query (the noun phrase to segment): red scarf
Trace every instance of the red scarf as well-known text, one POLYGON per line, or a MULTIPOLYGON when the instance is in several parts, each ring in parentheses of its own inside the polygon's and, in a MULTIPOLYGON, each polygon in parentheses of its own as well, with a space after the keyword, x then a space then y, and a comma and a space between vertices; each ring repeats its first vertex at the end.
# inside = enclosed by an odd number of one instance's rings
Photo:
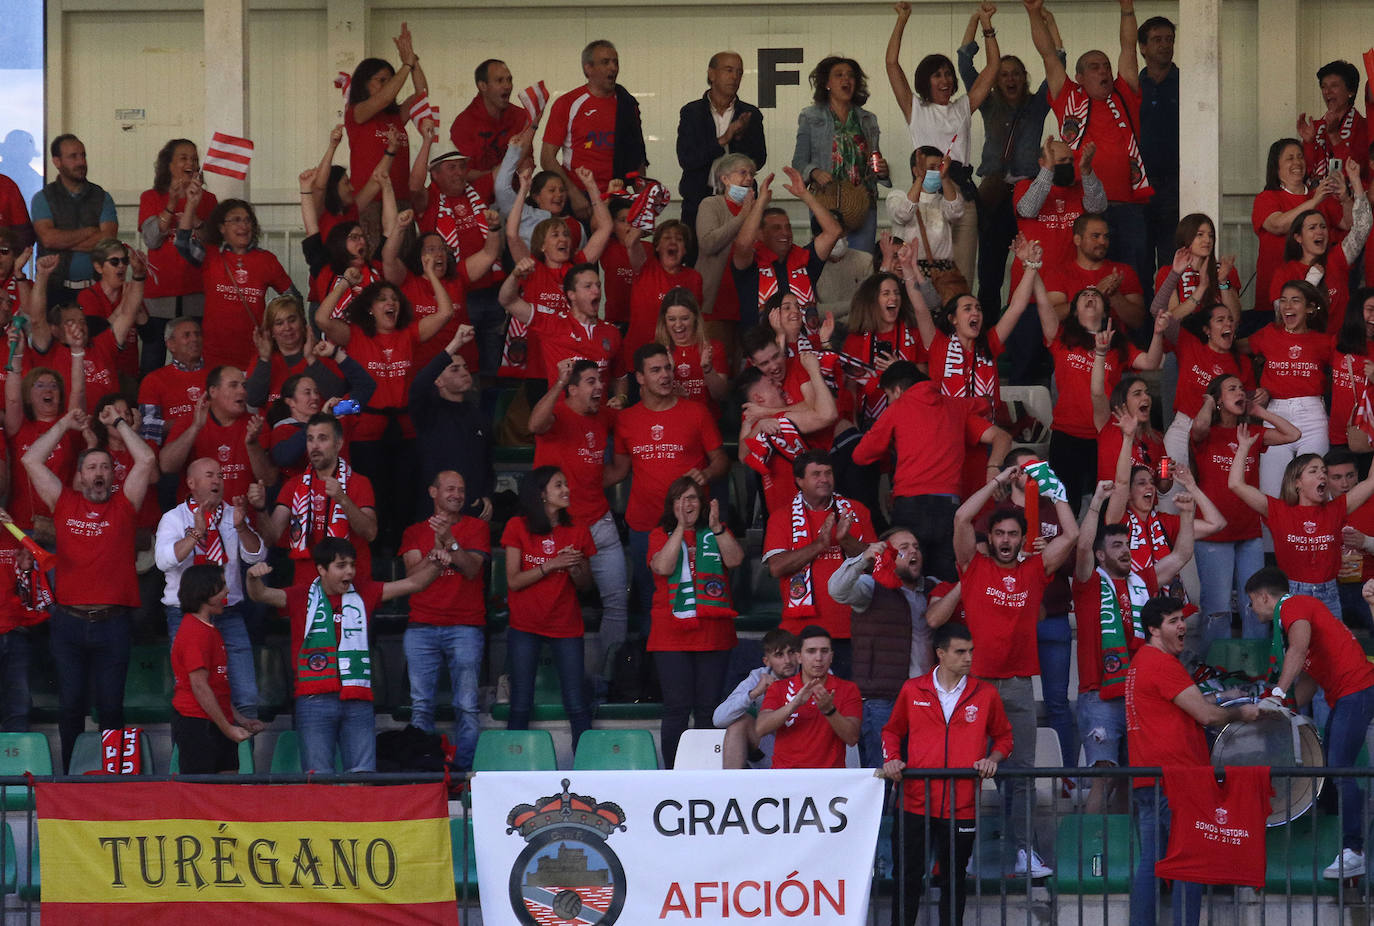
POLYGON ((780 415, 777 419, 780 431, 776 434, 757 432, 744 441, 749 452, 744 462, 751 468, 761 474, 765 490, 771 488, 773 482, 770 465, 773 456, 778 455, 790 461, 807 449, 807 444, 799 431, 791 420, 780 415))
MULTIPOLYGON (((809 562, 787 580, 787 593, 783 606, 783 619, 794 619, 816 617, 819 612, 815 601, 811 567, 809 562)), ((808 544, 812 538, 809 514, 811 510, 805 502, 802 493, 798 492, 791 505, 790 514, 792 549, 800 549, 808 544)), ((837 519, 847 516, 854 518, 854 510, 848 499, 836 494, 832 498, 832 507, 837 519)))
MULTIPOLYGON (((1328 125, 1324 119, 1320 119, 1315 128, 1315 147, 1318 154, 1316 161, 1312 166, 1311 177, 1313 183, 1319 183, 1327 177, 1329 170, 1329 159, 1334 157, 1333 146, 1330 138, 1328 125)), ((1338 125, 1335 134, 1343 142, 1348 143, 1353 133, 1355 114, 1355 109, 1352 103, 1338 125)))
MULTIPOLYGON (((206 535, 203 541, 198 542, 194 549, 194 565, 206 564, 226 565, 227 557, 220 535, 219 525, 223 515, 224 507, 222 500, 213 510, 206 513, 206 535)), ((189 511, 193 518, 198 508, 196 501, 191 496, 186 503, 189 511)))
MULTIPOLYGON (((325 494, 324 489, 312 467, 303 474, 290 500, 290 558, 295 559, 308 559, 316 528, 313 522, 314 504, 314 495, 318 494, 324 497, 325 514, 323 528, 325 536, 347 539, 350 534, 348 519, 343 507, 325 494)), ((346 461, 341 458, 337 462, 336 477, 340 483, 342 491, 346 494, 351 471, 346 461)))
MULTIPOLYGON (((383 279, 370 263, 366 263, 360 269, 362 275, 358 284, 350 287, 342 294, 331 313, 331 319, 341 319, 347 317, 347 310, 352 301, 361 293, 364 288, 383 279)), ((335 280, 330 283, 331 288, 338 278, 337 274, 335 280)))
POLYGON ((975 350, 966 352, 958 336, 953 334, 948 340, 941 386, 942 396, 985 397, 995 402, 999 394, 999 388, 996 365, 991 359, 975 350))
POLYGON ((1157 564, 1159 560, 1170 554, 1171 547, 1158 514, 1152 510, 1143 521, 1132 508, 1127 508, 1126 523, 1129 529, 1132 555, 1132 570, 1139 572, 1157 564))
MULTIPOLYGON (((1101 102, 1108 107, 1112 120, 1116 126, 1127 133, 1127 156, 1130 163, 1130 173, 1133 192, 1142 193, 1152 191, 1139 150, 1135 129, 1123 105, 1118 101, 1117 92, 1114 87, 1108 97, 1101 102)), ((1061 136, 1073 151, 1078 151, 1087 135, 1093 100, 1081 86, 1075 85, 1068 94, 1061 126, 1061 136)))
MULTIPOLYGON (((815 292, 806 269, 811 259, 807 251, 794 245, 786 256, 785 268, 787 276, 787 290, 795 294, 800 304, 816 302, 815 292)), ((780 258, 769 248, 761 243, 755 243, 755 252, 758 275, 758 305, 760 309, 780 289, 775 267, 780 258)))
MULTIPOLYGON (((463 257, 460 244, 458 226, 458 216, 454 209, 453 201, 441 192, 438 195, 438 204, 436 216, 435 229, 452 251, 456 257, 463 257)), ((485 216, 486 204, 474 188, 470 185, 465 188, 467 203, 477 227, 485 238, 490 229, 485 216)))

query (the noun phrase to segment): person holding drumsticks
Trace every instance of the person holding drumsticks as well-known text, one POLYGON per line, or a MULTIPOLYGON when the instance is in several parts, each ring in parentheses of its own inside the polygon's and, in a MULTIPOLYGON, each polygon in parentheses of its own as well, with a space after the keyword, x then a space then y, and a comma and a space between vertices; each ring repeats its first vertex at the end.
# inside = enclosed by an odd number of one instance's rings
MULTIPOLYGON (((1321 600, 1307 595, 1291 595, 1289 579, 1279 568, 1267 567, 1253 574, 1244 587, 1257 620, 1275 621, 1273 657, 1281 656, 1278 679, 1266 698, 1281 702, 1292 689, 1300 703, 1311 699, 1315 686, 1320 686, 1331 709, 1324 735, 1327 766, 1341 768, 1355 765, 1374 711, 1374 670, 1351 631, 1321 600)), ((1323 872, 1324 878, 1345 880, 1365 875, 1364 836, 1362 822, 1363 794, 1355 778, 1336 779, 1341 799, 1342 851, 1323 872)), ((1374 592, 1373 582, 1364 588, 1367 600, 1374 592)))

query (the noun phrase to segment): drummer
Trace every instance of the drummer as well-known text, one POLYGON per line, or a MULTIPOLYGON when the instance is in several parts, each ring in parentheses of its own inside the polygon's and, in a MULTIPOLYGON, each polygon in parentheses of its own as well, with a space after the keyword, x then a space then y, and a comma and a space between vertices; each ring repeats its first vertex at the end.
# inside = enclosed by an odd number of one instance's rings
MULTIPOLYGON (((1178 658, 1183 649, 1186 628, 1183 602, 1169 597, 1153 597, 1141 609, 1140 620, 1148 639, 1133 657, 1126 678, 1126 723, 1129 763, 1137 767, 1207 766, 1211 764, 1203 726, 1256 720, 1259 710, 1254 703, 1224 708, 1206 699, 1178 658)), ((1155 862, 1163 856, 1168 841, 1169 811, 1167 799, 1152 777, 1134 779, 1134 806, 1141 848, 1140 861, 1131 886, 1131 924, 1155 924, 1157 881, 1154 874, 1155 862)), ((1200 922, 1201 884, 1186 883, 1173 891, 1173 923, 1194 926, 1200 922), (1182 916, 1186 899, 1187 917, 1182 916)))
MULTIPOLYGON (((1179 511, 1172 551, 1148 564, 1140 565, 1133 554, 1130 527, 1119 522, 1099 526, 1101 508, 1114 492, 1114 482, 1101 480, 1085 514, 1078 535, 1072 593, 1077 618, 1079 686, 1077 705, 1079 730, 1087 765, 1097 767, 1118 765, 1126 729, 1124 693, 1126 673, 1131 656, 1145 644, 1145 632, 1140 623, 1140 608, 1175 578, 1193 555, 1195 505, 1190 494, 1181 492, 1176 499, 1179 511)), ((1084 812, 1101 812, 1110 796, 1111 779, 1093 778, 1084 812)))
MULTIPOLYGON (((1314 685, 1320 686, 1330 707, 1324 738, 1327 766, 1340 768, 1354 766, 1374 714, 1374 670, 1349 628, 1315 597, 1289 594, 1289 580, 1281 570, 1269 566, 1253 574, 1244 586, 1257 620, 1277 621, 1272 656, 1282 656, 1278 678, 1268 697, 1281 702, 1294 686, 1299 704, 1311 699, 1314 685)), ((1342 852, 1322 873, 1325 878, 1341 880, 1365 875, 1364 835, 1361 827, 1363 792, 1354 778, 1337 778, 1342 804, 1342 852)), ((1374 593, 1367 584, 1366 595, 1374 593)))

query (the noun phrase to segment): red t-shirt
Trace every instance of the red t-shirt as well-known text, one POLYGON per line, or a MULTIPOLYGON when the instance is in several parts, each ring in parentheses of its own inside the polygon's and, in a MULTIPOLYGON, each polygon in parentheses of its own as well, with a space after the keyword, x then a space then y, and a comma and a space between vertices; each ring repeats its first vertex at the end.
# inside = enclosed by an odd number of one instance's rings
MULTIPOLYGON (((835 733, 828 719, 821 715, 814 697, 795 711, 775 734, 772 763, 773 769, 796 768, 844 768, 846 745, 835 733)), ((859 719, 862 714, 862 698, 857 685, 828 673, 824 686, 832 695, 835 709, 845 716, 859 719)), ((799 672, 790 678, 779 680, 771 684, 765 693, 761 710, 776 710, 784 706, 806 683, 799 672)))
MULTIPOLYGON (((31 446, 56 423, 26 420, 10 442, 9 457, 16 464, 11 467, 11 483, 9 511, 16 525, 26 530, 32 529, 35 514, 47 516, 51 513, 32 486, 27 471, 19 461, 31 446)), ((64 486, 71 485, 75 472, 75 460, 84 445, 78 432, 68 430, 45 461, 46 467, 58 476, 64 486)))
POLYGON ((1330 500, 1320 505, 1290 505, 1275 497, 1268 497, 1268 514, 1263 519, 1273 538, 1276 564, 1293 582, 1319 583, 1334 580, 1340 571, 1341 555, 1341 529, 1345 523, 1347 504, 1345 498, 1330 500))
POLYGON ((551 383, 558 380, 558 363, 564 359, 591 359, 597 363, 604 387, 609 391, 611 380, 622 374, 624 368, 621 362, 621 334, 614 325, 599 321, 586 324, 573 317, 571 313, 549 313, 536 310, 532 316, 529 329, 540 344, 540 354, 543 359, 545 379, 551 383))
MULTIPOLYGON (((149 529, 155 531, 163 512, 159 506, 155 487, 151 485, 145 493, 144 502, 137 512, 136 527, 140 529, 149 529)), ((135 465, 132 454, 127 448, 118 449, 106 447, 113 461, 114 481, 111 491, 120 492, 125 484, 129 473, 135 465)))
MULTIPOLYGON (((1237 449, 1236 428, 1214 425, 1204 441, 1191 443, 1198 486, 1208 498, 1212 500, 1226 521, 1226 526, 1208 538, 1208 542, 1227 543, 1257 538, 1261 536, 1260 516, 1228 489, 1229 470, 1237 449)), ((1255 488, 1259 488, 1258 475, 1260 445, 1256 442, 1246 459, 1245 482, 1255 488)))
POLYGON ((961 576, 963 608, 975 643, 973 674, 980 678, 1005 678, 1039 675, 1036 632, 1044 591, 1049 582, 1042 558, 1035 554, 1009 568, 1000 567, 989 555, 977 554, 963 570, 961 576))
MULTIPOLYGON (((1091 374, 1094 356, 1093 348, 1069 348, 1063 343, 1062 332, 1048 346, 1054 362, 1054 375, 1059 395, 1054 410, 1053 430, 1082 439, 1095 439, 1099 434, 1094 425, 1091 401, 1091 374)), ((1128 342, 1125 363, 1117 350, 1109 350, 1105 358, 1105 390, 1109 396, 1126 371, 1132 369, 1140 351, 1128 342)))
MULTIPOLYGON (((484 626, 486 614, 483 569, 474 579, 467 579, 455 566, 449 566, 423 591, 414 594, 409 598, 410 621, 422 624, 484 626)), ((467 553, 480 552, 488 560, 490 552, 490 525, 475 517, 463 516, 451 530, 452 541, 467 553)), ((413 549, 426 556, 435 547, 435 532, 426 520, 410 526, 403 535, 399 551, 401 557, 413 549)))
MULTIPOLYGON (((670 346, 674 367, 674 385, 685 398, 702 403, 710 412, 713 418, 718 418, 720 413, 719 405, 709 393, 701 363, 701 347, 697 342, 681 346, 670 346)), ((713 371, 726 371, 729 359, 721 341, 711 338, 709 342, 713 371)))
MULTIPOLYGON (((836 639, 850 639, 852 607, 836 602, 827 591, 830 576, 843 564, 846 556, 836 541, 810 563, 811 591, 817 613, 813 616, 793 616, 785 606, 780 627, 796 634, 810 624, 822 626, 836 639)), ((770 510, 763 545, 765 562, 771 556, 806 547, 816 536, 826 518, 832 514, 838 519, 839 513, 835 506, 819 509, 805 508, 808 529, 805 537, 795 536, 791 520, 791 501, 785 507, 770 510)), ((870 513, 862 503, 848 499, 856 518, 848 535, 866 544, 877 539, 870 513)), ((788 602, 791 582, 800 575, 801 571, 779 578, 781 600, 788 602)))
MULTIPOLYGON (((112 330, 106 329, 89 342, 84 350, 83 365, 85 375, 87 412, 93 413, 98 402, 108 394, 120 392, 119 376, 123 358, 127 356, 137 361, 138 349, 126 347, 122 351, 115 341, 112 330)), ((43 355, 41 364, 63 372, 65 381, 72 367, 72 354, 67 345, 54 341, 47 353, 43 355)), ((92 286, 81 292, 88 292, 97 287, 92 286)), ((136 330, 131 329, 131 334, 136 335, 136 330)))
MULTIPOLYGON (((1255 310, 1272 311, 1272 300, 1279 294, 1270 291, 1275 269, 1282 263, 1287 237, 1287 229, 1280 235, 1263 230, 1264 221, 1273 214, 1287 212, 1306 202, 1311 197, 1306 191, 1297 195, 1281 189, 1261 191, 1255 198, 1252 208, 1251 223, 1259 241, 1255 278, 1255 310)), ((1342 218, 1342 208, 1338 198, 1326 197, 1317 207, 1326 219, 1330 229, 1335 230, 1342 218)))
POLYGON ((921 382, 906 390, 896 402, 889 405, 855 446, 853 457, 855 464, 866 465, 889 459, 889 451, 895 451, 896 465, 892 480, 893 496, 904 497, 932 494, 959 494, 966 445, 976 444, 989 427, 989 422, 982 412, 980 400, 941 396, 935 383, 921 382))
MULTIPOLYGON (((444 326, 427 340, 419 343, 415 350, 415 369, 422 369, 445 349, 461 325, 471 324, 466 308, 467 286, 464 273, 460 270, 442 280, 444 288, 451 300, 454 311, 444 326)), ((411 302, 415 323, 438 312, 438 305, 433 288, 426 278, 407 273, 400 292, 411 302)), ((479 367, 478 342, 474 339, 459 349, 459 354, 466 362, 470 370, 475 373, 479 367)))
POLYGON ((577 414, 561 398, 555 406, 553 423, 548 431, 535 437, 534 467, 555 465, 565 474, 570 490, 569 512, 575 525, 588 527, 607 513, 609 507, 602 481, 610 435, 616 420, 616 411, 603 403, 595 415, 577 414))
POLYGON ((1218 352, 1186 330, 1182 330, 1174 348, 1178 362, 1179 378, 1174 404, 1175 410, 1193 418, 1201 408, 1206 388, 1219 375, 1238 375, 1247 391, 1255 388, 1252 364, 1232 351, 1218 352))
POLYGON ((1274 792, 1268 766, 1226 767, 1224 783, 1218 784, 1213 767, 1168 767, 1163 769, 1164 788, 1171 816, 1167 855, 1155 865, 1155 877, 1185 882, 1242 885, 1263 889, 1266 884, 1266 828, 1274 792))
POLYGON ((355 190, 363 189, 387 149, 387 130, 393 127, 397 130, 398 138, 389 174, 397 201, 409 201, 409 177, 411 164, 406 115, 400 112, 381 111, 362 124, 355 121, 354 106, 346 105, 344 121, 350 150, 350 180, 355 190))
MULTIPOLYGON (((208 371, 205 366, 195 370, 182 370, 171 363, 148 373, 139 386, 138 401, 141 406, 156 406, 160 411, 167 432, 179 426, 181 430, 193 417, 196 404, 204 393, 208 371)), ((279 382, 275 390, 281 390, 279 382)))
POLYGON ((684 287, 691 291, 699 306, 703 298, 702 292, 703 282, 700 274, 692 267, 683 267, 673 274, 665 270, 654 254, 649 252, 632 287, 628 328, 624 341, 624 364, 627 369, 633 367, 633 353, 639 347, 655 340, 660 307, 664 296, 674 287, 684 287))
MULTIPOLYGON (((567 570, 554 570, 530 586, 509 592, 510 626, 517 630, 554 638, 569 638, 583 636, 584 627, 575 587, 567 570)), ((589 559, 596 554, 596 547, 586 527, 555 525, 551 534, 535 535, 530 533, 523 516, 515 516, 508 521, 500 541, 507 550, 508 563, 512 555, 518 557, 520 572, 534 569, 554 559, 562 548, 573 546, 589 559)))
MULTIPOLYGON (((105 292, 102 286, 97 283, 78 292, 78 303, 85 315, 108 319, 117 307, 118 302, 112 302, 105 292)), ((131 326, 126 336, 123 350, 117 350, 114 354, 114 366, 119 373, 138 378, 138 334, 135 326, 131 326)))
MULTIPOLYGON (((175 232, 187 205, 184 196, 173 207, 175 211, 170 228, 161 245, 147 252, 148 273, 144 286, 145 298, 162 298, 202 292, 203 282, 201 271, 185 260, 175 246, 175 232)), ((168 204, 169 194, 150 189, 141 193, 138 216, 139 227, 165 210, 168 204)), ((202 222, 208 219, 217 204, 217 199, 213 193, 204 190, 195 214, 202 222)))
MULTIPOLYGON (((1329 308, 1324 328, 1330 332, 1339 332, 1349 300, 1349 284, 1350 267, 1342 247, 1332 242, 1327 251, 1323 275, 1319 283, 1315 284, 1318 290, 1326 293, 1329 301, 1329 308)), ((1306 280, 1310 266, 1295 259, 1281 264, 1274 270, 1269 290, 1275 299, 1282 294, 1282 287, 1291 280, 1306 280)))
MULTIPOLYGON (((1211 766, 1204 730, 1189 714, 1172 700, 1195 683, 1178 659, 1151 645, 1144 645, 1133 657, 1126 679, 1126 721, 1129 765, 1138 767, 1211 766)), ((1134 779, 1133 787, 1153 786, 1154 778, 1142 777, 1134 779)))
POLYGON ((1296 621, 1308 621, 1311 634, 1308 652, 1303 668, 1322 688, 1328 704, 1334 706, 1341 698, 1374 686, 1374 667, 1369 663, 1361 646, 1349 628, 1316 598, 1305 595, 1295 595, 1284 598, 1278 609, 1282 628, 1286 635, 1296 621))
POLYGON ((1264 359, 1259 385, 1277 399, 1287 399, 1322 395, 1325 390, 1326 370, 1331 364, 1333 347, 1331 337, 1323 332, 1313 331, 1292 334, 1274 324, 1265 326, 1251 336, 1249 342, 1252 353, 1264 359))
POLYGON ((0 174, 0 226, 17 226, 30 224, 30 218, 22 194, 17 185, 12 179, 0 174))
MULTIPOLYGON (((1175 289, 1176 294, 1180 302, 1184 301, 1194 293, 1200 280, 1200 274, 1190 270, 1181 275, 1175 289)), ((1172 270, 1172 266, 1166 265, 1159 268, 1156 273, 1154 286, 1156 293, 1162 287, 1172 270)), ((1239 294, 1241 285, 1238 271, 1233 266, 1224 281, 1229 284, 1231 290, 1239 294)), ((1193 315, 1199 310, 1195 309, 1193 315)))
MULTIPOLYGON (((1080 181, 1069 187, 1052 186, 1048 195, 1037 216, 1028 220, 1017 213, 1017 229, 1029 240, 1039 241, 1042 247, 1043 267, 1050 268, 1070 263, 1074 260, 1073 225, 1084 212, 1082 187, 1080 181)), ((1031 178, 1016 182, 1013 193, 1013 204, 1017 207, 1031 185, 1031 178)), ((1020 259, 1014 259, 1011 272, 1011 286, 1014 291, 1024 273, 1020 259)))
POLYGON ((241 255, 212 246, 207 248, 202 267, 205 301, 203 323, 204 362, 207 370, 222 365, 241 366, 256 356, 251 329, 261 325, 265 309, 265 294, 268 287, 280 293, 291 289, 292 281, 278 260, 271 252, 258 248, 241 255))
POLYGON ((207 670, 209 685, 215 701, 226 718, 232 723, 233 715, 225 646, 220 632, 212 625, 191 614, 185 614, 171 646, 171 665, 174 677, 173 708, 180 716, 210 719, 208 714, 200 705, 191 689, 190 673, 198 669, 207 670))
POLYGON ((613 167, 618 101, 615 95, 599 97, 592 94, 589 86, 584 85, 557 98, 547 109, 543 142, 561 148, 560 162, 571 173, 582 166, 591 170, 601 189, 614 177, 613 167))
MULTIPOLYGON (((376 508, 375 490, 369 479, 353 470, 349 476, 346 493, 359 509, 376 508)), ((324 538, 327 512, 326 497, 321 488, 312 494, 311 533, 306 545, 307 550, 324 538)), ((359 538, 349 537, 355 548, 355 561, 356 575, 370 579, 372 575, 370 545, 359 538)), ((307 584, 318 574, 312 559, 308 557, 295 560, 294 584, 307 584)), ((277 498, 276 505, 284 505, 289 509, 301 480, 299 475, 284 482, 277 498)), ((289 548, 290 536, 289 531, 280 538, 279 545, 289 548)))
MULTIPOLYGON (((631 265, 628 251, 618 238, 612 236, 605 246, 599 262, 603 273, 603 315, 606 322, 625 323, 630 322, 632 293, 636 275, 631 265)), ((578 240, 575 234, 574 243, 578 240)))
MULTIPOLYGON (((1098 434, 1097 449, 1097 480, 1114 480, 1124 436, 1114 415, 1098 434)), ((1138 429, 1131 453, 1131 466, 1148 466, 1153 471, 1158 472, 1159 463, 1166 456, 1161 436, 1154 432, 1141 434, 1138 429)))
MULTIPOLYGON (((1141 95, 1120 74, 1113 83, 1112 96, 1117 112, 1104 100, 1089 99, 1086 128, 1081 117, 1066 113, 1070 92, 1081 88, 1073 79, 1066 79, 1060 91, 1051 101, 1053 112, 1060 126, 1061 136, 1067 139, 1076 139, 1081 133, 1085 139, 1095 143, 1098 158, 1093 161, 1093 168, 1103 185, 1110 202, 1143 203, 1150 201, 1151 190, 1147 187, 1142 190, 1133 189, 1132 162, 1128 154, 1129 147, 1140 123, 1141 95)), ((1081 147, 1075 150, 1075 164, 1081 157, 1081 147)))
POLYGON ((1111 260, 1104 260, 1100 266, 1094 269, 1082 268, 1072 253, 1068 260, 1054 265, 1046 263, 1042 274, 1047 291, 1063 293, 1071 302, 1074 295, 1084 289, 1097 286, 1103 279, 1118 271, 1122 275, 1118 290, 1121 295, 1143 295, 1138 276, 1129 265, 1111 260))
MULTIPOLYGON (((295 678, 297 654, 301 652, 304 642, 310 586, 319 575, 312 562, 311 572, 305 581, 300 581, 283 590, 287 600, 285 612, 291 622, 292 648, 290 658, 294 692, 296 696, 318 693, 336 693, 342 690, 342 684, 336 679, 331 683, 327 682, 313 683, 311 692, 302 692, 299 679, 295 678)), ((365 623, 370 628, 371 620, 381 602, 384 585, 366 578, 360 570, 353 581, 353 589, 363 600, 365 623)), ((335 620, 335 639, 339 639, 343 596, 328 596, 335 620)), ((349 699, 373 701, 372 689, 350 688, 349 699)))
POLYGON ((513 99, 494 119, 488 112, 479 93, 463 111, 456 116, 450 127, 449 135, 455 146, 468 155, 469 170, 491 172, 470 181, 487 202, 493 201, 494 176, 504 157, 510 138, 520 132, 530 121, 528 111, 513 99))
MULTIPOLYGON (((587 261, 585 253, 579 250, 568 262, 555 268, 536 258, 534 269, 521 285, 521 298, 534 307, 536 313, 562 314, 571 311, 562 287, 564 278, 571 267, 587 261)), ((527 350, 526 361, 523 369, 503 365, 499 375, 524 375, 528 378, 537 379, 545 372, 540 349, 540 338, 526 334, 527 350)))
POLYGON ((304 373, 314 362, 318 362, 340 379, 345 379, 341 370, 333 359, 312 357, 300 354, 295 362, 289 364, 280 351, 274 349, 269 364, 268 404, 281 397, 281 390, 286 380, 294 375, 304 373))
MULTIPOLYGON (((480 198, 476 207, 465 193, 456 197, 448 197, 441 192, 435 184, 428 186, 428 199, 425 211, 416 218, 421 233, 428 234, 438 231, 439 218, 451 216, 458 240, 458 250, 455 256, 460 266, 464 260, 482 251, 485 246, 489 227, 482 212, 487 208, 487 200, 480 198)), ((506 276, 498 260, 487 273, 472 284, 474 289, 483 289, 498 285, 506 276)))
POLYGON ((80 494, 64 485, 53 514, 57 540, 57 555, 55 595, 60 605, 115 605, 138 608, 140 600, 135 562, 135 511, 123 493, 113 493, 107 501, 98 503, 88 501, 80 494))
MULTIPOLYGON (((377 409, 406 409, 409 401, 409 389, 415 369, 414 359, 420 343, 417 325, 413 323, 403 328, 368 336, 358 325, 350 324, 350 338, 346 349, 367 371, 376 383, 376 389, 367 407, 377 409)), ((387 416, 363 411, 355 437, 355 441, 370 441, 380 439, 387 427, 387 416)), ((401 415, 402 436, 409 438, 416 436, 408 415, 401 415)))
MULTIPOLYGON (((212 413, 207 416, 205 424, 198 433, 187 456, 187 466, 195 460, 206 456, 219 462, 223 479, 223 497, 228 500, 244 495, 254 479, 247 443, 247 431, 251 417, 246 414, 227 424, 220 424, 212 413)), ((167 435, 170 443, 191 426, 189 418, 167 435)), ((188 493, 183 470, 179 480, 178 499, 184 501, 188 493)))
POLYGON ((615 428, 615 454, 630 455, 633 475, 625 517, 627 525, 633 530, 649 532, 662 516, 664 500, 672 482, 692 469, 705 470, 709 461, 709 454, 721 448, 723 443, 718 429, 708 410, 699 403, 677 398, 673 406, 661 411, 650 411, 641 401, 619 413, 615 428))
MULTIPOLYGON (((681 629, 681 621, 671 614, 671 601, 667 577, 653 573, 654 589, 651 608, 651 627, 647 647, 648 651, 683 651, 698 652, 731 650, 738 643, 733 618, 723 617, 698 617, 696 629, 681 629)), ((655 527, 648 537, 647 559, 652 560, 667 543, 669 535, 660 527, 655 527)), ((694 565, 696 549, 696 530, 684 531, 684 541, 694 565)))
MULTIPOLYGON (((1101 608, 1101 586, 1099 574, 1095 574, 1083 583, 1074 578, 1071 586, 1077 624, 1077 655, 1080 693, 1100 690, 1102 677, 1101 608)), ((1112 579, 1123 613, 1123 622, 1127 640, 1127 650, 1132 656, 1145 645, 1145 641, 1134 634, 1125 609, 1130 602, 1127 579, 1112 579)), ((1144 581, 1152 597, 1158 593, 1158 581, 1153 567, 1136 572, 1144 581)))
MULTIPOLYGON (((1357 397, 1357 389, 1364 388, 1366 381, 1364 372, 1366 359, 1374 359, 1374 354, 1348 354, 1336 351, 1334 337, 1332 341, 1330 410, 1328 418, 1328 431, 1329 443, 1334 446, 1342 446, 1348 443, 1346 428, 1350 423, 1357 397)), ((1366 341, 1366 348, 1373 346, 1374 342, 1366 341)))

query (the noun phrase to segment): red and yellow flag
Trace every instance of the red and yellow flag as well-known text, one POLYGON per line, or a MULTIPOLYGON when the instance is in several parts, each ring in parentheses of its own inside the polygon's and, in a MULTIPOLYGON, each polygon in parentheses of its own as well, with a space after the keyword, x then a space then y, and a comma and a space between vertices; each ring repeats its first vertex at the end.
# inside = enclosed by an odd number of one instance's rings
POLYGON ((173 782, 114 784, 38 784, 36 788, 43 894, 42 914, 45 924, 193 922, 200 926, 317 922, 336 924, 458 924, 445 790, 441 784, 385 787, 309 785, 210 785, 173 782))

